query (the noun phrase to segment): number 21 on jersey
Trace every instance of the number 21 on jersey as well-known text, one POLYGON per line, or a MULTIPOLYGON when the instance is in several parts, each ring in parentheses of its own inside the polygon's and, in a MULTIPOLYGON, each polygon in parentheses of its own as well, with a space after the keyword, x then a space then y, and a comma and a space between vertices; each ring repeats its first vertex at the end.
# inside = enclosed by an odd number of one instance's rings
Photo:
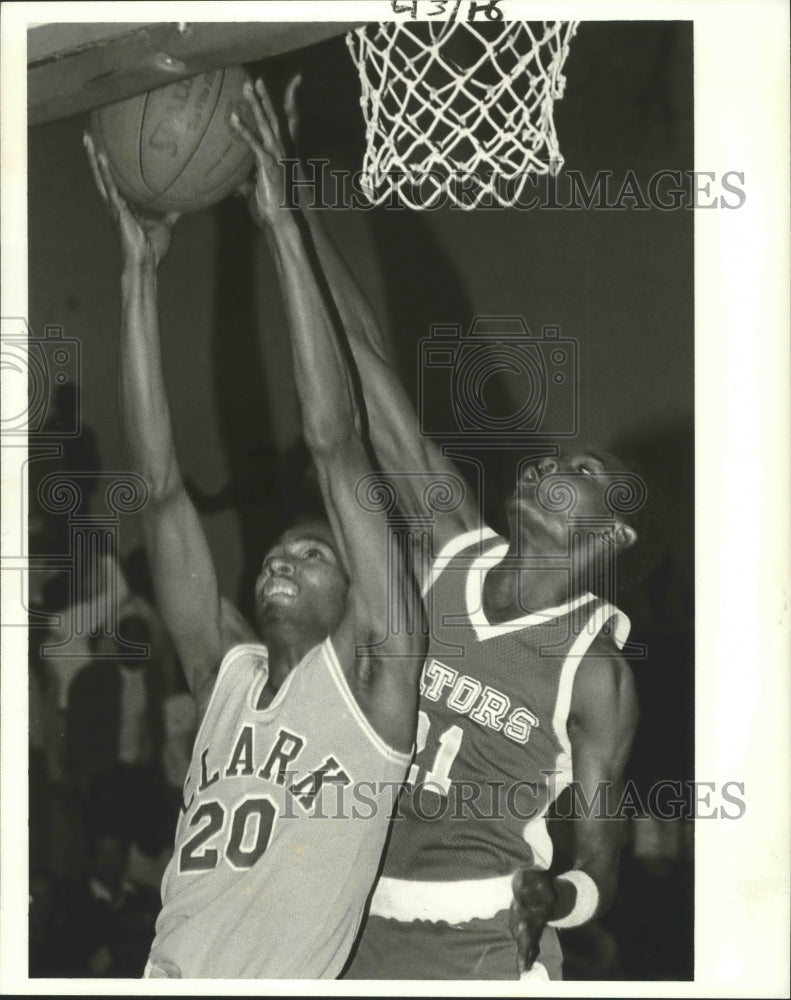
MULTIPOLYGON (((437 751, 430 769, 426 771, 420 782, 430 790, 445 797, 449 795, 451 783, 450 770, 461 746, 463 731, 459 725, 452 725, 439 735, 437 751)), ((429 735, 430 719, 425 712, 419 710, 416 738, 416 757, 425 750, 429 735)), ((416 763, 411 766, 407 780, 410 785, 418 784, 418 777, 421 771, 421 766, 416 763)))

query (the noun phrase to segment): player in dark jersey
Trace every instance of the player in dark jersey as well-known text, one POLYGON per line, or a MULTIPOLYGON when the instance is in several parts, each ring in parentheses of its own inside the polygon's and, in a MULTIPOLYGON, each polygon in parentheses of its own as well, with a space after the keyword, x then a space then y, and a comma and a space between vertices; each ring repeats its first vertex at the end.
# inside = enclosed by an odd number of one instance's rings
MULTIPOLYGON (((572 780, 579 800, 596 804, 605 788, 617 804, 636 723, 636 699, 631 672, 619 650, 629 626, 622 613, 590 590, 601 588, 616 555, 636 542, 636 529, 609 501, 613 490, 629 473, 606 453, 583 453, 523 464, 507 507, 508 539, 500 538, 482 524, 478 499, 467 494, 453 510, 433 509, 433 557, 415 556, 431 620, 431 643, 422 679, 416 756, 386 856, 383 875, 372 898, 370 915, 347 976, 355 978, 515 978, 519 975, 560 978, 562 961, 555 928, 576 926, 604 912, 614 896, 623 826, 593 809, 582 809, 575 820, 572 869, 551 879, 547 873, 553 854, 544 819, 549 805, 572 780)), ((461 481, 456 468, 421 431, 416 413, 392 369, 374 313, 315 213, 302 205, 361 377, 372 440, 382 468, 392 475, 403 514, 426 517, 426 498, 436 484, 461 481)), ((311 271, 308 258, 294 257, 288 280, 296 284, 311 271)), ((285 103, 293 139, 296 119, 292 100, 285 103)))
MULTIPOLYGON (((122 257, 121 396, 124 429, 132 466, 150 486, 142 527, 162 616, 173 636, 202 719, 184 792, 174 855, 163 882, 163 902, 147 973, 148 977, 333 977, 339 973, 354 939, 383 848, 396 783, 404 779, 414 741, 418 677, 425 653, 425 630, 417 625, 382 637, 381 623, 391 619, 389 601, 417 617, 421 603, 398 553, 391 550, 383 514, 361 506, 354 491, 371 474, 350 380, 317 282, 303 275, 298 289, 285 285, 306 441, 316 465, 330 525, 302 524, 285 533, 264 559, 255 594, 258 636, 222 596, 204 532, 184 486, 175 451, 160 355, 157 304, 157 270, 169 247, 176 214, 152 221, 133 212, 117 191, 108 164, 85 139, 97 187, 119 237, 122 257), (367 786, 360 801, 339 794, 367 786)), ((268 231, 279 268, 287 274, 291 259, 304 253, 300 233, 289 213, 270 212, 270 182, 279 130, 265 95, 249 93, 257 130, 244 132, 258 160, 253 215, 268 231)))

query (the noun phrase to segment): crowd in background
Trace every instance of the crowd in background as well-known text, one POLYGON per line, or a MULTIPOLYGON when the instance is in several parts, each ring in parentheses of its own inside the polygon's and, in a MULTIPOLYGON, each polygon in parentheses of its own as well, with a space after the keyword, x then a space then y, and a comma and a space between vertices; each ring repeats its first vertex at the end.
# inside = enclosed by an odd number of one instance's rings
MULTIPOLYGON (((123 566, 117 562, 99 575, 117 582, 118 617, 114 627, 80 605, 47 608, 61 618, 57 626, 31 632, 29 664, 30 938, 30 972, 32 976, 77 976, 140 977, 144 967, 159 906, 159 885, 166 866, 181 800, 180 796, 197 724, 197 714, 169 638, 149 600, 131 588, 123 566), (98 619, 101 631, 75 636, 78 622, 98 619), (68 637, 68 656, 58 653, 68 637)), ((97 608, 112 606, 104 594, 82 595, 97 608)))
MULTIPOLYGON (((46 476, 80 470, 81 513, 90 510, 93 494, 102 481, 95 435, 87 426, 79 437, 64 440, 57 460, 30 464, 29 550, 36 568, 28 574, 29 640, 29 968, 31 977, 139 977, 143 972, 159 907, 159 886, 168 859, 198 717, 173 646, 157 613, 144 552, 139 548, 120 561, 112 532, 104 534, 111 544, 92 552, 79 576, 57 559, 75 546, 69 517, 52 511, 42 500, 40 486, 46 476)), ((73 406, 73 387, 61 387, 47 416, 52 432, 58 432, 61 412, 73 406)))

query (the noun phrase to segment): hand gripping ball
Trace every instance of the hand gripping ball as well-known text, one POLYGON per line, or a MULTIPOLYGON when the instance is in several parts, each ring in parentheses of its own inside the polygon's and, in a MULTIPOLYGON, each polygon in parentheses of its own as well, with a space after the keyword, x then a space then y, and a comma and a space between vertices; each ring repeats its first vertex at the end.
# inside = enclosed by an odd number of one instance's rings
POLYGON ((252 170, 254 159, 249 147, 230 127, 230 114, 235 110, 252 125, 247 103, 242 96, 242 89, 249 76, 241 67, 230 67, 200 74, 95 110, 91 115, 90 128, 97 149, 105 152, 120 192, 138 207, 156 212, 177 211, 196 211, 215 204, 239 188, 252 170))

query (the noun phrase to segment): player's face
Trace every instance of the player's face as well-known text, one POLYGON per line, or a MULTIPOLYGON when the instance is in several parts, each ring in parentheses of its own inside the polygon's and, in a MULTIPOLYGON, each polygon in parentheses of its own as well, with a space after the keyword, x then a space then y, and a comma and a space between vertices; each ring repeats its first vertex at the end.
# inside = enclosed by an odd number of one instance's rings
POLYGON ((330 527, 320 521, 286 531, 265 557, 255 588, 255 601, 257 622, 262 635, 277 622, 288 621, 321 639, 329 635, 339 623, 345 610, 348 587, 348 578, 342 565, 330 527))
POLYGON ((608 493, 616 477, 624 472, 623 464, 616 458, 605 453, 583 452, 529 462, 521 467, 515 490, 505 505, 512 537, 516 535, 528 542, 531 548, 555 548, 567 552, 569 527, 573 521, 584 520, 591 524, 600 524, 603 530, 615 523, 612 507, 608 501, 608 493))

